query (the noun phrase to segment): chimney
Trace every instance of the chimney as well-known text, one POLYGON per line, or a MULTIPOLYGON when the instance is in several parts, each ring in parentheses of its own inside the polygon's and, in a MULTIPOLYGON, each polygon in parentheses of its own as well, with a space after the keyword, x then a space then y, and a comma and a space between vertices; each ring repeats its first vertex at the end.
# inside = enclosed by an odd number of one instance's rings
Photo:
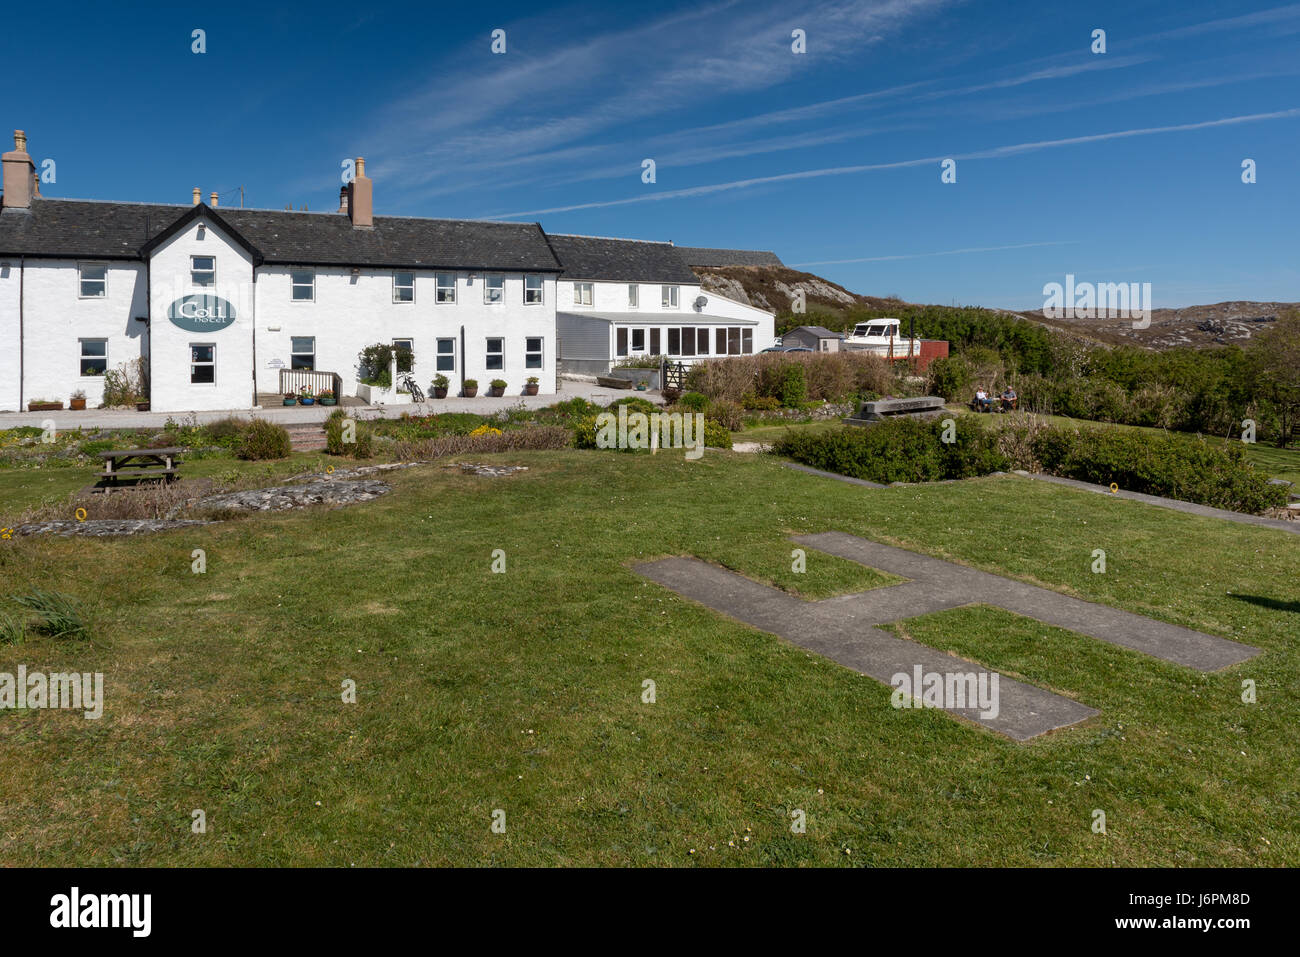
POLYGON ((41 198, 40 189, 40 174, 34 171, 33 176, 33 198, 41 198))
POLYGON ((210 201, 209 203, 210 207, 215 208, 218 206, 218 193, 214 191, 210 193, 210 201))
POLYGON ((201 201, 201 189, 197 186, 192 189, 192 205, 198 206, 201 201))
POLYGON ((355 176, 348 188, 348 211, 354 228, 373 228, 373 189, 372 182, 364 173, 364 157, 357 157, 355 164, 355 176))
POLYGON ((14 130, 15 149, 0 156, 3 166, 3 204, 5 208, 30 208, 34 190, 35 167, 32 158, 26 151, 26 134, 21 130, 14 130))
POLYGON ((338 212, 344 214, 348 213, 348 186, 343 186, 340 190, 340 204, 338 212))

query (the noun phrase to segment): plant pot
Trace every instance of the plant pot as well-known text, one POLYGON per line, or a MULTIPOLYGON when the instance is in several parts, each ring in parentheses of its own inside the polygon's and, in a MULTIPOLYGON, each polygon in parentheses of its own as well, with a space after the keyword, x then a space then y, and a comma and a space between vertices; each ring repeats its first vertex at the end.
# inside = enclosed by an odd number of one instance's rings
POLYGON ((493 387, 489 387, 489 393, 488 393, 490 397, 502 397, 504 394, 504 388, 493 387))
POLYGON ((137 402, 136 407, 137 411, 150 411, 150 401, 144 401, 142 402, 137 402))
POLYGON ((647 391, 647 387, 646 383, 642 382, 638 382, 636 386, 636 391, 647 391))
POLYGON ((298 401, 301 405, 306 406, 310 406, 314 404, 315 400, 313 397, 300 397, 298 401))
POLYGON ((86 407, 86 398, 73 398, 69 400, 69 408, 72 410, 84 410, 86 407))
POLYGON ((448 392, 448 387, 434 387, 432 390, 433 397, 437 399, 446 399, 448 392))
POLYGON ((63 402, 28 402, 28 412, 45 411, 54 411, 63 409, 63 402))
POLYGON ((538 394, 539 386, 536 382, 530 384, 526 384, 524 390, 524 394, 528 396, 534 396, 538 394))
POLYGON ((293 406, 297 404, 296 398, 285 397, 283 400, 283 406, 293 406))
POLYGON ((332 406, 336 405, 336 399, 332 398, 322 398, 317 401, 323 406, 332 406))
POLYGON ((463 393, 464 397, 475 397, 477 394, 477 386, 473 387, 463 387, 463 393))

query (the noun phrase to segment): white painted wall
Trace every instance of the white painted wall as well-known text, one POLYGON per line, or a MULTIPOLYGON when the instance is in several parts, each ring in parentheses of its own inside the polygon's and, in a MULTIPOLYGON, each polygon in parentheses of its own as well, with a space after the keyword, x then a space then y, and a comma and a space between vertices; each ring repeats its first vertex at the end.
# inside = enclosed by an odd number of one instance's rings
POLYGON ((249 408, 253 403, 253 332, 255 318, 251 258, 246 251, 201 216, 154 251, 150 259, 150 323, 152 336, 151 381, 151 409, 173 412, 249 408), (198 332, 179 328, 167 318, 170 304, 186 295, 203 293, 219 296, 234 306, 236 318, 232 324, 220 329, 198 332), (216 382, 211 384, 191 383, 191 348, 192 344, 211 344, 216 346, 216 382), (191 256, 212 256, 216 260, 216 287, 197 287, 191 284, 191 256), (203 239, 198 237, 202 225, 203 239))
POLYGON ((490 380, 498 378, 507 381, 506 395, 521 395, 528 377, 537 376, 540 394, 555 393, 555 281, 552 274, 543 275, 543 301, 539 304, 524 304, 524 273, 495 273, 505 279, 504 302, 485 303, 485 274, 457 272, 455 304, 436 302, 436 272, 415 270, 415 301, 393 302, 393 271, 362 268, 354 279, 348 267, 316 267, 314 302, 292 300, 291 272, 312 267, 267 266, 258 268, 256 288, 258 324, 257 369, 259 392, 278 392, 279 372, 271 365, 277 360, 290 369, 292 336, 315 336, 317 370, 339 373, 344 396, 357 394, 357 355, 367 345, 402 338, 414 340, 414 379, 427 393, 435 373, 436 339, 455 339, 456 370, 445 371, 455 395, 462 377, 478 380, 480 394, 486 394, 490 380), (487 338, 504 338, 503 370, 486 369, 487 338), (542 337, 542 368, 525 367, 526 338, 542 337), (461 327, 465 327, 465 356, 461 355, 461 327))
POLYGON ((105 294, 102 298, 80 298, 78 260, 27 259, 20 271, 18 260, 13 259, 7 274, 0 279, 0 410, 16 410, 37 398, 68 403, 75 390, 84 391, 89 409, 102 404, 104 378, 80 375, 81 338, 107 339, 107 360, 109 370, 148 353, 148 330, 146 324, 133 319, 146 314, 146 281, 143 263, 107 262, 105 294), (23 353, 22 392, 19 396, 19 317, 18 288, 22 284, 23 353))

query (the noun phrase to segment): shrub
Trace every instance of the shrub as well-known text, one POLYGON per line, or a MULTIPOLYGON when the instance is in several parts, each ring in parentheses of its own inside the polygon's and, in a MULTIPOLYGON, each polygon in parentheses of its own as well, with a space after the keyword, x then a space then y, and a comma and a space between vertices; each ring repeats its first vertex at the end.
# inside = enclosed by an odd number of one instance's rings
POLYGON ((103 407, 131 406, 148 398, 147 362, 141 357, 121 364, 115 369, 105 371, 103 407))
POLYGON ((246 424, 235 451, 238 458, 250 460, 278 459, 288 457, 291 452, 291 443, 287 429, 266 420, 255 418, 246 424))
POLYGON ((757 394, 778 400, 781 405, 787 407, 798 407, 807 401, 808 393, 804 366, 795 362, 788 362, 778 365, 760 366, 757 375, 757 394))
POLYGON ((740 403, 744 409, 755 411, 774 411, 780 409, 781 405, 779 400, 770 396, 759 396, 752 392, 746 392, 741 396, 740 403))
POLYGON ((227 417, 208 424, 202 428, 204 439, 207 443, 225 448, 232 449, 237 445, 239 438, 247 424, 245 420, 233 417, 227 417))
POLYGON ((708 396, 698 392, 685 392, 676 403, 685 411, 700 412, 704 412, 708 406, 709 402, 708 396))
POLYGON ((729 431, 739 431, 744 427, 743 416, 743 410, 739 404, 725 400, 720 400, 710 403, 705 410, 706 422, 714 422, 721 426, 729 431))
POLYGON ((972 393, 972 369, 959 355, 935 359, 929 366, 927 372, 927 388, 932 395, 940 396, 949 401, 968 401, 972 393))
POLYGON ((491 380, 490 385, 492 389, 504 390, 507 386, 507 381, 498 378, 491 380))
POLYGON ((568 447, 573 439, 570 430, 561 426, 531 426, 502 432, 464 435, 448 435, 416 442, 397 442, 394 447, 397 457, 404 461, 426 461, 450 455, 535 450, 554 450, 568 447))
POLYGON ((357 459, 368 459, 374 455, 374 432, 369 424, 354 420, 353 442, 345 442, 345 422, 350 418, 343 409, 336 408, 328 417, 325 424, 326 442, 326 450, 329 455, 348 455, 357 459))
POLYGON ((888 362, 882 358, 859 352, 836 352, 832 353, 770 353, 703 360, 695 363, 687 376, 687 387, 710 398, 740 401, 746 393, 772 396, 781 401, 788 391, 788 398, 797 405, 807 401, 839 401, 863 391, 882 393, 892 391, 894 378, 888 362), (798 387, 795 377, 800 374, 804 379, 804 398, 798 398, 798 387), (801 373, 789 373, 788 384, 783 370, 791 367, 799 369, 801 373))
POLYGON ((627 396, 611 402, 607 408, 617 414, 619 406, 627 406, 629 415, 633 412, 641 412, 647 414, 662 411, 658 406, 643 397, 635 396, 627 396))
POLYGON ((732 435, 728 429, 717 423, 706 419, 704 431, 704 440, 706 447, 732 449, 732 435))

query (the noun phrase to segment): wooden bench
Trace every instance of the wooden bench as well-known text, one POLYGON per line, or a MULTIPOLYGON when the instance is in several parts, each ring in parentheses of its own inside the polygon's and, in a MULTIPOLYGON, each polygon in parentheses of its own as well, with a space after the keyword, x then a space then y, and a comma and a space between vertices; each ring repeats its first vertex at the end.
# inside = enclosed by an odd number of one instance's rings
POLYGON ((100 456, 104 461, 104 471, 99 474, 100 480, 96 487, 104 490, 122 486, 124 482, 133 485, 143 481, 160 480, 167 482, 173 481, 179 473, 178 466, 183 462, 178 456, 182 449, 178 447, 167 448, 114 450, 101 452, 100 456))

